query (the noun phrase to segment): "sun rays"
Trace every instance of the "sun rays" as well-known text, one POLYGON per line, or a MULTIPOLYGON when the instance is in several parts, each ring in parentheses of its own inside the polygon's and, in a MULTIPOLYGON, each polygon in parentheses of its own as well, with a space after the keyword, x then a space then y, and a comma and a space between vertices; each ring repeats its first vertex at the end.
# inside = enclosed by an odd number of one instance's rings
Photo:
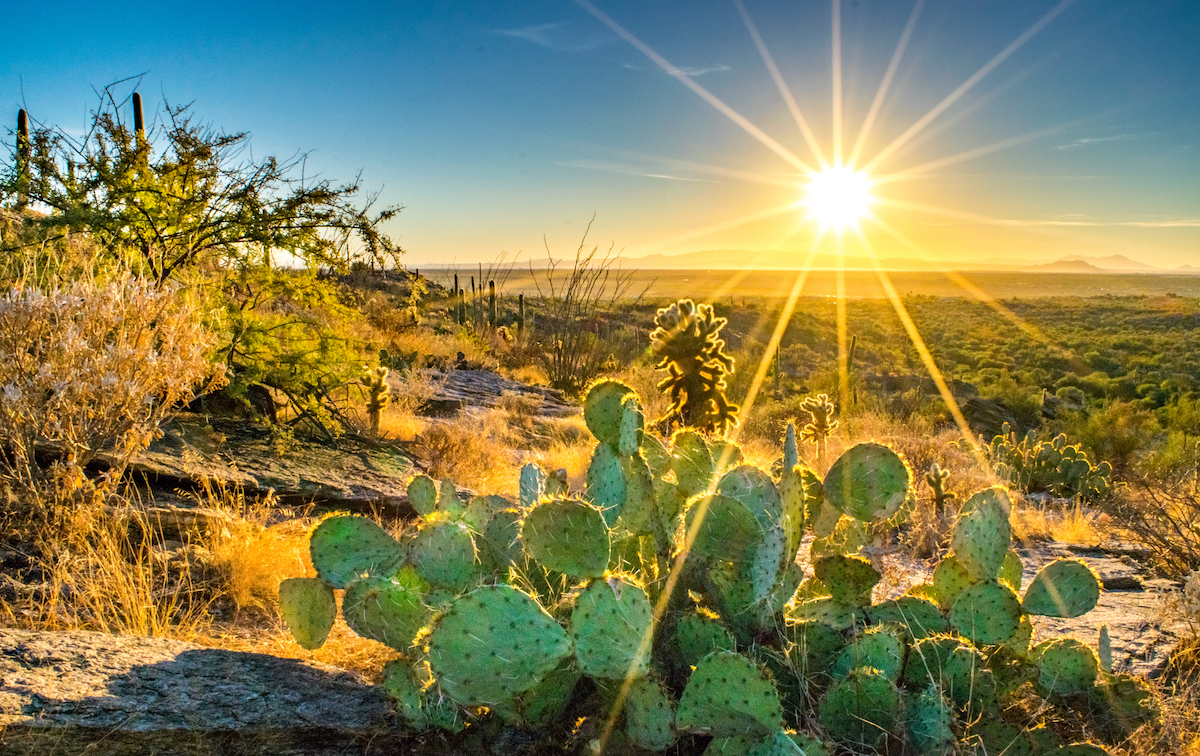
MULTIPOLYGON (((788 169, 797 172, 794 183, 798 198, 785 205, 766 208, 687 232, 653 246, 649 251, 794 212, 798 217, 773 246, 779 246, 811 231, 811 243, 776 319, 741 406, 743 418, 751 412, 798 304, 819 249, 830 239, 834 243, 838 394, 840 406, 847 407, 851 401, 848 313, 844 261, 847 232, 862 247, 904 330, 968 446, 986 469, 981 447, 907 307, 881 263, 869 236, 877 232, 927 261, 933 258, 883 216, 893 213, 934 216, 984 225, 1000 225, 1032 231, 1038 230, 983 215, 894 197, 888 191, 897 184, 1061 130, 1070 124, 1054 126, 905 167, 894 167, 935 121, 1073 4, 1074 0, 1060 0, 1016 38, 882 147, 868 154, 871 137, 880 131, 880 116, 920 18, 926 0, 915 0, 878 88, 848 150, 843 99, 842 0, 831 0, 831 140, 826 153, 772 56, 743 0, 731 0, 809 153, 803 158, 753 123, 587 0, 574 2, 785 162, 788 169)), ((1042 333, 955 271, 942 270, 946 277, 1042 343, 1050 343, 1042 333)), ((664 159, 700 172, 767 185, 788 184, 773 175, 664 159)), ((629 683, 626 679, 601 738, 601 750, 612 730, 629 683)), ((746 270, 733 273, 727 283, 708 297, 711 302, 732 292, 746 270)), ((692 532, 685 535, 685 544, 666 581, 670 587, 677 580, 692 532)), ((666 606, 663 598, 642 644, 648 654, 655 627, 666 606)), ((734 428, 729 435, 736 441, 740 429, 734 428)), ((762 321, 755 328, 764 330, 769 320, 762 321)), ((746 260, 742 266, 749 270, 754 261, 746 260)), ((1056 347, 1066 358, 1077 359, 1056 347)), ((697 529, 703 514, 694 518, 697 529)), ((1051 233, 1067 233, 1055 227, 1051 233)))

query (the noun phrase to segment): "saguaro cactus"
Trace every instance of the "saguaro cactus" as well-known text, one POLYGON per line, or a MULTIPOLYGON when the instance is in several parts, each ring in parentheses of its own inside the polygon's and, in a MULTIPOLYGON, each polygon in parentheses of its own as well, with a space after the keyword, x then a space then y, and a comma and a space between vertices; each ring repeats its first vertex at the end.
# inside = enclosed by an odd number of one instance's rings
POLYGON ((497 306, 495 286, 494 280, 489 280, 489 327, 494 329, 497 324, 497 306))

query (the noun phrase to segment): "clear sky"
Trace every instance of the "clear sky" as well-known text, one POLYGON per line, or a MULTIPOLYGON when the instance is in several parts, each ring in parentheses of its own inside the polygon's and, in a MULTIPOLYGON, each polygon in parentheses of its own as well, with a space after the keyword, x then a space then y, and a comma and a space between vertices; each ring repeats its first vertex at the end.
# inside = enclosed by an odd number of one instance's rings
MULTIPOLYGON (((592 242, 624 248, 628 256, 732 248, 807 250, 816 233, 805 206, 790 207, 758 221, 700 233, 801 200, 807 191, 802 167, 819 165, 735 2, 728 0, 515 0, 442 2, 240 3, 28 3, 5 15, 5 43, 0 48, 0 93, 11 123, 22 104, 37 121, 80 132, 97 100, 93 89, 137 73, 147 102, 194 103, 194 113, 222 129, 251 132, 255 155, 309 153, 308 167, 331 179, 361 178, 385 202, 406 206, 390 228, 414 265, 494 259, 501 251, 544 257, 543 235, 556 253, 572 252, 593 213, 592 242), (723 103, 744 127, 680 81, 689 80, 723 103), (644 53, 646 49, 675 69, 674 77, 644 53)), ((896 235, 868 221, 862 225, 877 254, 913 256, 912 248, 944 260, 1122 254, 1158 265, 1200 264, 1200 5, 1193 0, 926 0, 917 8, 907 0, 845 0, 840 3, 842 153, 848 158, 902 39, 907 40, 856 165, 867 164, 973 77, 978 80, 872 170, 878 200, 871 209, 896 235), (973 159, 936 163, 918 177, 913 168, 1005 143, 973 159)), ((825 158, 834 159, 833 6, 829 0, 743 0, 744 8, 825 158)), ((859 242, 847 231, 847 250, 859 242)))

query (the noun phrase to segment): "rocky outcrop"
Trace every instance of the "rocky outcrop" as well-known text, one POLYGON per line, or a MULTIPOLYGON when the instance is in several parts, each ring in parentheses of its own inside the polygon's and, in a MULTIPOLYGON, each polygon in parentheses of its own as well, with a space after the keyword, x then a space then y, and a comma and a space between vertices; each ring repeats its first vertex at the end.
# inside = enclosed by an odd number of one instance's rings
POLYGON ((523 384, 487 370, 455 369, 439 372, 432 374, 433 393, 425 402, 423 410, 425 414, 442 417, 455 415, 469 407, 497 408, 503 406, 507 397, 514 397, 530 403, 533 407, 532 414, 544 417, 563 417, 577 413, 580 409, 567 403, 561 391, 549 388, 523 384))
POLYGON ((437 734, 415 735, 399 727, 390 702, 380 688, 368 684, 355 674, 313 663, 259 654, 206 648, 174 640, 127 637, 85 632, 34 632, 0 628, 0 753, 45 756, 92 753, 120 756, 139 754, 277 754, 281 756, 326 756, 354 754, 445 754, 451 744, 437 734))
POLYGON ((134 458, 128 470, 136 477, 144 476, 159 488, 190 487, 202 479, 260 493, 272 490, 277 498, 287 503, 314 503, 358 512, 383 511, 396 517, 412 514, 405 492, 407 481, 414 473, 413 460, 394 445, 370 443, 361 439, 341 438, 335 446, 302 439, 289 439, 286 445, 277 444, 269 429, 243 421, 223 421, 186 413, 166 423, 163 436, 134 458))

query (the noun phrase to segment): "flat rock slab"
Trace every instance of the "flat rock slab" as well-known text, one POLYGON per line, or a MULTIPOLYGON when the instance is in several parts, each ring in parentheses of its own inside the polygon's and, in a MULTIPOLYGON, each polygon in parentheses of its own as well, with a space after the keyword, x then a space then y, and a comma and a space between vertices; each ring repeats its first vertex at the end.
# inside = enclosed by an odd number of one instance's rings
POLYGON ((188 486, 202 479, 239 486, 251 492, 273 490, 279 498, 301 502, 314 501, 321 504, 363 512, 376 508, 398 515, 412 514, 405 492, 407 481, 415 472, 413 461, 394 446, 369 444, 353 439, 340 439, 336 447, 304 440, 296 440, 280 453, 268 429, 237 421, 208 423, 202 415, 182 415, 164 426, 164 435, 131 461, 130 472, 168 483, 177 482, 188 486))
POLYGON ((37 754, 96 753, 117 754, 246 753, 307 755, 428 752, 427 745, 437 752, 438 736, 429 736, 427 744, 400 729, 387 696, 352 673, 313 663, 261 654, 206 648, 179 641, 78 632, 40 632, 0 629, 0 752, 37 754))
POLYGON ((527 385, 506 378, 496 373, 484 370, 454 369, 433 374, 434 392, 426 404, 426 411, 430 414, 441 416, 455 414, 469 407, 497 408, 503 406, 504 395, 514 395, 528 401, 537 407, 533 414, 544 417, 564 417, 579 413, 579 407, 568 404, 560 391, 551 388, 527 385))

